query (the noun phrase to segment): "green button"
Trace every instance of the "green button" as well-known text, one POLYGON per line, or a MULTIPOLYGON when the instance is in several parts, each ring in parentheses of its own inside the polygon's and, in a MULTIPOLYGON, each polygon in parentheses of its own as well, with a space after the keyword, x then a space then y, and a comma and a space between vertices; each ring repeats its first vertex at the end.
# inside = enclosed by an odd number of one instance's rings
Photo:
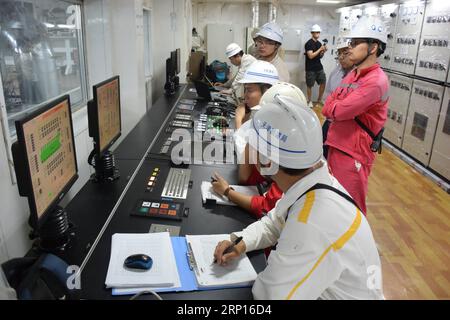
POLYGON ((141 207, 139 211, 142 213, 148 213, 149 209, 150 208, 145 207, 141 207))

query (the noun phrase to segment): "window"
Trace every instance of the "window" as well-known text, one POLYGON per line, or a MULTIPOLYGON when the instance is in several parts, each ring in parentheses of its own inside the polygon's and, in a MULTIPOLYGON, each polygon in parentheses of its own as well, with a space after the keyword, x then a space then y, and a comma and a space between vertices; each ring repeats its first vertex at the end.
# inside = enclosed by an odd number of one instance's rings
POLYGON ((75 107, 80 106, 86 102, 86 81, 81 24, 81 2, 74 0, 70 1, 52 0, 6 0, 1 2, 0 19, 0 70, 9 129, 11 136, 15 136, 14 121, 26 114, 31 112, 46 102, 64 94, 69 94, 73 111, 75 107))

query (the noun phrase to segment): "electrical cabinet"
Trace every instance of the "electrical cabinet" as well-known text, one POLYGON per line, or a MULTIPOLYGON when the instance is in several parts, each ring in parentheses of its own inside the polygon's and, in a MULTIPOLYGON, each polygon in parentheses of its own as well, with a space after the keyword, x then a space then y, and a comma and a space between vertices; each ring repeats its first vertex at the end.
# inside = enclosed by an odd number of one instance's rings
POLYGON ((283 42, 282 46, 284 50, 293 51, 300 51, 304 50, 304 45, 302 39, 302 30, 298 28, 283 28, 283 42))
POLYGON ((387 36, 387 40, 385 52, 379 57, 379 62, 381 66, 385 69, 391 69, 391 62, 393 55, 394 38, 397 20, 398 15, 398 11, 399 5, 393 3, 390 4, 386 4, 382 5, 380 9, 379 8, 380 15, 385 27, 388 34, 387 36))
POLYGON ((393 48, 389 48, 387 47, 385 51, 378 59, 379 62, 382 68, 389 69, 390 69, 391 61, 393 53, 393 48))
POLYGON ((417 1, 417 2, 401 4, 399 8, 397 22, 394 39, 394 51, 390 66, 392 70, 412 74, 414 73, 420 37, 424 14, 425 5, 425 1, 417 1))
POLYGON ((438 123, 437 127, 435 140, 433 146, 432 153, 430 161, 430 167, 437 172, 443 176, 447 179, 450 179, 450 88, 446 88, 438 123))
POLYGON ((415 74, 424 77, 440 81, 446 81, 448 70, 450 55, 450 1, 432 1, 427 4, 423 25, 415 74))
POLYGON ((402 147, 403 149, 425 165, 428 166, 439 115, 443 97, 444 87, 419 80, 414 80, 412 89, 403 142, 402 147))
POLYGON ((384 23, 387 33, 388 33, 387 38, 387 42, 386 47, 391 49, 394 45, 394 36, 396 33, 396 27, 398 15, 399 5, 394 3, 391 4, 386 4, 381 6, 381 17, 384 23))
POLYGON ((411 93, 413 85, 413 80, 403 76, 391 74, 388 73, 390 88, 390 96, 388 106, 387 119, 385 125, 385 130, 383 136, 392 143, 399 147, 401 147, 403 141, 403 137, 406 121, 411 93))

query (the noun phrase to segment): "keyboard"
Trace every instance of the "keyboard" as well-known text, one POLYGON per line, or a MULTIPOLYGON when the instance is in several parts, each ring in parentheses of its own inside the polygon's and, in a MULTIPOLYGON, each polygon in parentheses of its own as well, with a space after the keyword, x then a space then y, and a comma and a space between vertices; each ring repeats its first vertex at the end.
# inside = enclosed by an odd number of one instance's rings
POLYGON ((185 169, 171 168, 167 177, 161 196, 164 197, 169 198, 186 199, 189 186, 189 182, 191 173, 191 169, 185 169))

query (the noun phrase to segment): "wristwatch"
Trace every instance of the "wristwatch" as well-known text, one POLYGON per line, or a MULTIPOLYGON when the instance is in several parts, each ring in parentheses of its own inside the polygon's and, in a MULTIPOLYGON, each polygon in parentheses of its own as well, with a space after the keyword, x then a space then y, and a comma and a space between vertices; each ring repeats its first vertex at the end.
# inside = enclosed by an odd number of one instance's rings
POLYGON ((229 195, 230 190, 234 190, 235 189, 230 186, 228 186, 224 193, 224 196, 228 198, 228 193, 229 195))

